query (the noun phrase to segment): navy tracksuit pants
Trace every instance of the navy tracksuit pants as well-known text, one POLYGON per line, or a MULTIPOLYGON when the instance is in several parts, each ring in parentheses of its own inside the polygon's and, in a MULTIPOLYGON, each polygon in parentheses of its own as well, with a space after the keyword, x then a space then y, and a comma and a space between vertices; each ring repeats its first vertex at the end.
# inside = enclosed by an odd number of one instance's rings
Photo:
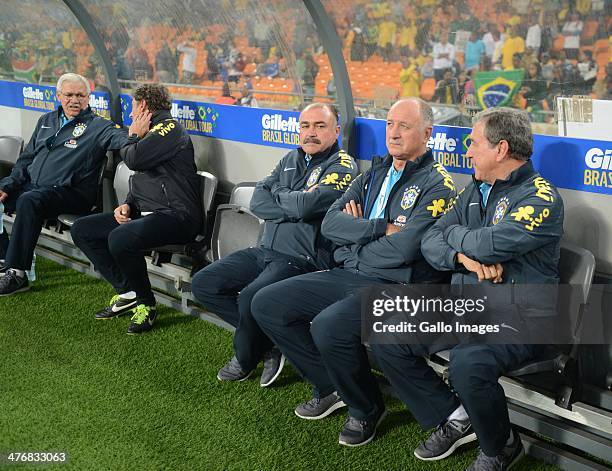
POLYGON ((91 210, 93 200, 77 190, 69 187, 38 187, 28 184, 19 191, 10 194, 5 204, 8 212, 16 211, 15 219, 6 251, 5 264, 8 267, 21 270, 28 270, 31 266, 34 251, 45 219, 54 219, 61 214, 65 213, 72 214, 82 214, 91 210))
POLYGON ((372 374, 365 349, 361 342, 361 327, 360 288, 381 283, 385 281, 335 267, 331 270, 311 273, 276 283, 260 290, 253 299, 251 305, 253 316, 263 331, 279 348, 301 375, 313 385, 315 397, 323 397, 336 391, 348 406, 350 415, 361 420, 373 419, 385 406, 375 378, 372 374))
POLYGON ((536 357, 540 352, 542 347, 538 345, 488 345, 484 344, 458 345, 451 349, 449 369, 449 378, 456 395, 450 389, 426 362, 424 357, 430 353, 427 345, 383 344, 373 344, 372 348, 379 365, 401 400, 405 403, 421 426, 426 429, 435 427, 444 421, 461 403, 467 411, 481 448, 486 455, 494 456, 500 453, 510 434, 510 425, 504 392, 498 380, 503 374, 536 357))
POLYGON ((242 368, 246 370, 254 369, 264 354, 273 347, 273 343, 261 330, 253 318, 251 311, 251 301, 257 292, 267 286, 282 280, 312 271, 314 267, 305 261, 266 248, 250 248, 235 252, 226 257, 211 264, 199 271, 192 279, 192 291, 196 299, 205 307, 236 328, 234 338, 235 354, 242 368))

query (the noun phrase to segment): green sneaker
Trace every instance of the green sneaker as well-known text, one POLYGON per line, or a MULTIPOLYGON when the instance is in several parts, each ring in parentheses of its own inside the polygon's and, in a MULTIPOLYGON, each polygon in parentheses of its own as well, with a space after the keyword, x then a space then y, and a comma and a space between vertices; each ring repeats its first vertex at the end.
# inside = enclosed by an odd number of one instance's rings
POLYGON ((157 314, 155 306, 147 306, 143 304, 138 304, 133 310, 134 314, 131 318, 131 322, 127 332, 129 334, 141 334, 150 331, 157 316, 157 314))
POLYGON ((137 303, 137 299, 125 299, 120 297, 120 295, 116 295, 111 298, 109 305, 100 311, 95 314, 95 319, 100 320, 106 320, 114 318, 123 315, 132 310, 136 307, 137 303))

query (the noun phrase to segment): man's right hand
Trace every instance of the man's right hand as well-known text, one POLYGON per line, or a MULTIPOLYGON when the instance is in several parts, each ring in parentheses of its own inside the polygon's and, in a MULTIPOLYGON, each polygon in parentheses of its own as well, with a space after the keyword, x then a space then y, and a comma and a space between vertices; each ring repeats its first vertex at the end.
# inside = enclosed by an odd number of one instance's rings
POLYGON ((129 217, 131 212, 130 207, 128 204, 123 204, 119 206, 114 210, 114 216, 116 220, 119 224, 123 224, 132 220, 129 217))
POLYGON ((461 264, 469 271, 477 274, 479 282, 486 280, 492 281, 494 283, 502 283, 503 266, 499 263, 492 265, 485 265, 468 257, 461 253, 457 253, 457 262, 461 264))
POLYGON ((8 197, 8 194, 5 192, 1 190, 0 191, 0 202, 4 202, 8 197))

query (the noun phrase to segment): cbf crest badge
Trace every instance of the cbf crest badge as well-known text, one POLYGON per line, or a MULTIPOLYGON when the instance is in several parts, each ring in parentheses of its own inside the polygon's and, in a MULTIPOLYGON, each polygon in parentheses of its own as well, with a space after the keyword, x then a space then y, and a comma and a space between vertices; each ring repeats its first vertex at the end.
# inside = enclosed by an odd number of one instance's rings
POLYGON ((87 125, 83 123, 80 123, 75 126, 75 127, 72 134, 73 134, 74 137, 78 137, 82 135, 84 133, 87 126, 87 125))
POLYGON ((316 167, 312 172, 309 177, 307 181, 307 186, 310 187, 314 185, 317 181, 321 173, 322 169, 321 167, 316 167))
POLYGON ((415 203, 418 196, 420 192, 420 187, 413 185, 404 191, 400 204, 401 208, 404 210, 411 208, 415 203))
POLYGON ((492 221, 492 225, 497 225, 503 218, 509 206, 509 200, 505 197, 499 200, 495 208, 495 209, 492 221))

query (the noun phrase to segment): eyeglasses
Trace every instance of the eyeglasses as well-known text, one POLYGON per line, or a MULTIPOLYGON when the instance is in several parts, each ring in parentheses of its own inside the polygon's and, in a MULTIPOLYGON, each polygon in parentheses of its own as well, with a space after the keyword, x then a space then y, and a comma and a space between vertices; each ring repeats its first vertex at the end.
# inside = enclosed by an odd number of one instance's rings
POLYGON ((83 99, 88 97, 88 95, 80 93, 66 93, 60 92, 65 98, 69 100, 73 98, 79 99, 83 99))

